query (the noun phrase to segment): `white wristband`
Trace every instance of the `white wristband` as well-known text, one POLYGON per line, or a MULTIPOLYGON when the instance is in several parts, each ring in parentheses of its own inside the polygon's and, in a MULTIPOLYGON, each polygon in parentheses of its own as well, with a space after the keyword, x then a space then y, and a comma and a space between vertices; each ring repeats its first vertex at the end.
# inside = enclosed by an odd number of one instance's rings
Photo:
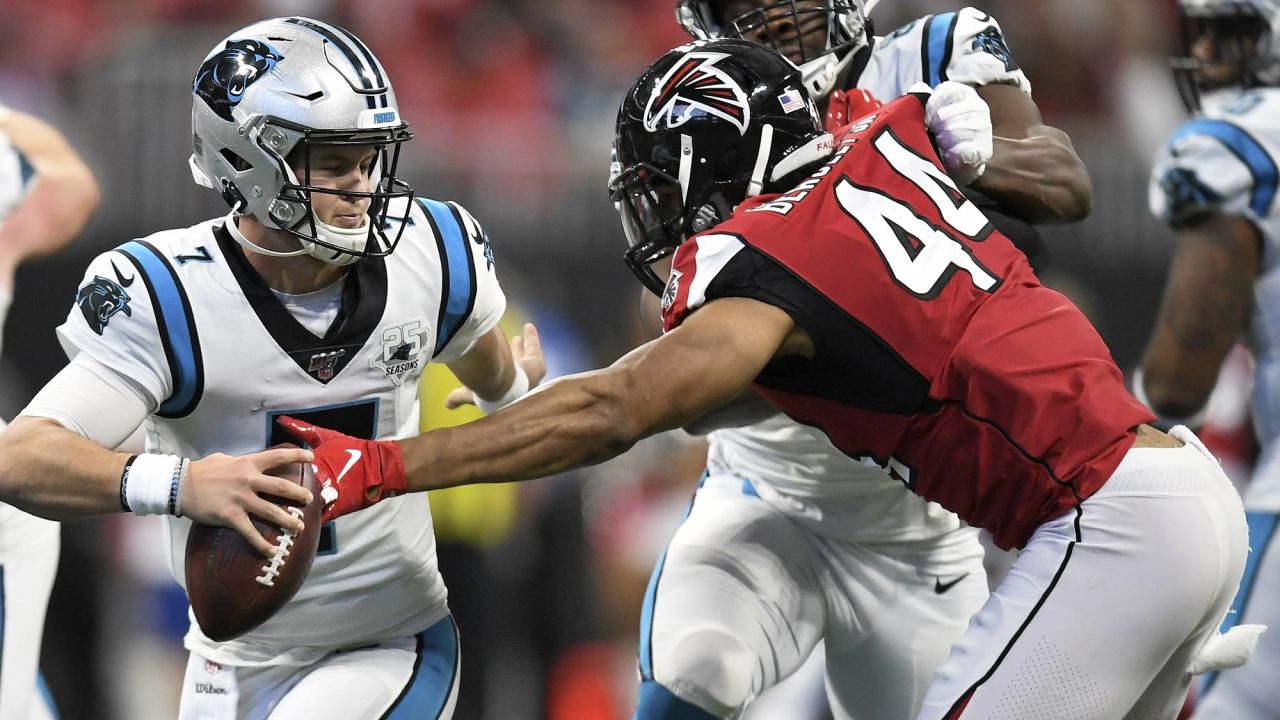
POLYGON ((189 461, 176 455, 142 454, 134 457, 121 477, 121 495, 128 510, 139 515, 169 514, 181 516, 180 494, 188 471, 189 461))
POLYGON ((487 414, 491 414, 520 398, 529 391, 529 378, 520 365, 515 364, 515 376, 511 385, 502 396, 492 401, 488 401, 476 395, 476 406, 487 414))

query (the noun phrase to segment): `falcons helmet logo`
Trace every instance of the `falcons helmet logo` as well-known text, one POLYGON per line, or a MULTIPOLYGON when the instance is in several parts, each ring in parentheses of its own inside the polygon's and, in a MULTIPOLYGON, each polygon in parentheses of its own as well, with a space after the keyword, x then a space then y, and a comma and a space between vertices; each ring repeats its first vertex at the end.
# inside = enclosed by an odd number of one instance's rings
POLYGON ((691 52, 673 66, 656 85, 645 108, 645 128, 651 132, 656 131, 660 122, 664 120, 667 128, 674 129, 700 114, 710 114, 730 122, 745 136, 750 118, 750 111, 745 92, 729 75, 715 66, 727 54, 712 52, 691 52))

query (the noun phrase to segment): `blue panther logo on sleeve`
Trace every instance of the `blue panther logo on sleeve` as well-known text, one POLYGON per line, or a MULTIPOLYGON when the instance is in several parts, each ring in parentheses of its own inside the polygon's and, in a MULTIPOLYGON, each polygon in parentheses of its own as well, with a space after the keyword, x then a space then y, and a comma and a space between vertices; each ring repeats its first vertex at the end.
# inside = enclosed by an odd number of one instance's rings
POLYGON ((228 121, 232 120, 232 110, 243 98, 244 92, 251 84, 274 68, 285 57, 269 45, 255 39, 228 41, 225 48, 205 61, 199 69, 193 82, 193 92, 198 96, 220 117, 228 121))
POLYGON ((992 26, 985 29, 976 36, 972 44, 972 49, 988 53, 1003 62, 1007 71, 1012 72, 1020 69, 1012 54, 1007 42, 998 28, 992 26))
POLYGON ((1182 218, 1187 214, 1196 210, 1210 208, 1220 203, 1222 199, 1220 195, 1200 181, 1195 172, 1184 168, 1172 168, 1164 173, 1159 182, 1166 198, 1168 217, 1175 219, 1182 218))
POLYGON ((101 335, 112 317, 121 311, 127 316, 131 316, 130 297, 120 284, 110 279, 96 275, 93 279, 77 291, 76 302, 89 326, 96 334, 101 335))

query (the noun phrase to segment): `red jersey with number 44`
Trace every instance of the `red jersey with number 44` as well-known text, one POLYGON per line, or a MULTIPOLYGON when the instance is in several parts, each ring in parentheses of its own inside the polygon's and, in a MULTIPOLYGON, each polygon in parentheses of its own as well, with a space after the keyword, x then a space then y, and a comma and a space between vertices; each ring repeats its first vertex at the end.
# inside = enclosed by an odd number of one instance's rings
POLYGON ((1134 429, 1154 416, 1128 393, 1107 347, 1079 310, 1062 295, 1039 284, 1023 255, 957 189, 943 169, 924 127, 923 96, 906 95, 835 134, 835 151, 829 162, 788 194, 756 197, 740 206, 730 220, 685 242, 677 251, 663 301, 664 325, 670 331, 704 303, 725 297, 749 297, 784 309, 813 338, 815 358, 776 358, 756 380, 756 390, 791 417, 823 430, 838 448, 852 456, 872 459, 927 500, 936 501, 972 525, 989 530, 1001 548, 1022 547, 1039 525, 1068 511, 1103 485, 1134 441, 1134 429))

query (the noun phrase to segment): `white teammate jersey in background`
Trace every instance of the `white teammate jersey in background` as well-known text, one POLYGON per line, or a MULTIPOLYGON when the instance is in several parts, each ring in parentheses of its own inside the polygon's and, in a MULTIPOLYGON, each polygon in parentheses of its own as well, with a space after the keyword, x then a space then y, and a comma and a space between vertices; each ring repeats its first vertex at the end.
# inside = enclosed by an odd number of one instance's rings
MULTIPOLYGON (((708 467, 713 472, 728 472, 751 481, 760 496, 818 534, 852 542, 891 542, 934 538, 961 527, 957 517, 934 503, 925 502, 872 463, 853 459, 837 450, 820 430, 801 425, 781 415, 748 427, 711 432, 708 467)), ((854 84, 886 102, 905 93, 910 86, 923 81, 933 87, 947 79, 977 85, 1004 83, 1014 85, 1030 95, 1030 84, 1013 59, 995 18, 971 7, 958 11, 923 17, 874 42, 870 58, 854 84)))
MULTIPOLYGON (((417 199, 396 252, 383 259, 368 259, 352 265, 344 282, 341 309, 325 337, 318 337, 298 322, 247 263, 239 246, 217 220, 132 241, 97 257, 89 266, 72 311, 57 333, 70 357, 83 352, 129 378, 152 403, 154 413, 147 422, 147 451, 199 458, 215 452, 243 455, 291 440, 274 421, 285 413, 364 438, 388 439, 415 435, 418 430, 417 382, 427 361, 446 362, 457 359, 496 324, 506 306, 497 280, 487 237, 466 211, 454 204, 417 199)), ((391 499, 326 524, 313 568, 295 598, 264 625, 233 641, 218 644, 205 637, 193 621, 186 646, 207 659, 237 665, 308 663, 334 648, 367 645, 420 632, 447 615, 446 591, 437 569, 433 531, 426 493, 391 499)), ((190 520, 168 517, 172 572, 184 586, 184 554, 190 520)), ((403 205, 393 206, 389 216, 403 215, 403 205)))
POLYGON ((1277 184, 1280 179, 1280 89, 1262 88, 1244 92, 1212 93, 1203 99, 1204 112, 1176 129, 1157 156, 1149 191, 1151 210, 1155 216, 1174 226, 1204 211, 1246 218, 1258 229, 1263 242, 1260 272, 1255 284, 1255 300, 1250 326, 1250 338, 1256 364, 1253 398, 1255 426, 1264 452, 1245 495, 1250 507, 1269 505, 1280 511, 1280 472, 1262 472, 1277 456, 1280 434, 1280 210, 1276 206, 1277 184))

